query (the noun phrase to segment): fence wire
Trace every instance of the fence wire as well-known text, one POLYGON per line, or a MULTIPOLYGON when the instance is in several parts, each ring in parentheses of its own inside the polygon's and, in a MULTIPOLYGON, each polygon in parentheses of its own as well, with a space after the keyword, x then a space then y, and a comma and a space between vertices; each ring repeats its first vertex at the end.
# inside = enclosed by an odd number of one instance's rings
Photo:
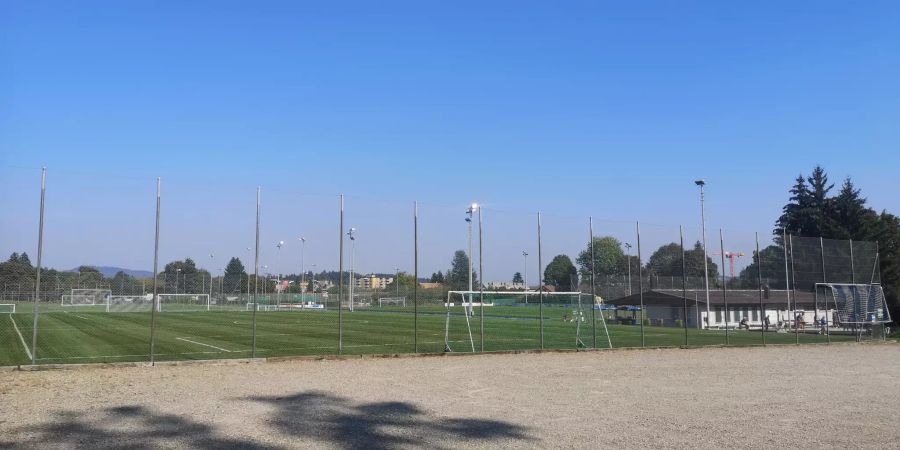
MULTIPOLYGON (((87 174, 52 174, 48 186, 40 287, 37 283, 36 255, 17 248, 0 267, 0 365, 178 360, 374 353, 378 354, 719 345, 748 345, 869 339, 885 335, 879 324, 849 326, 835 320, 836 300, 828 284, 880 284, 878 243, 710 229, 661 225, 511 210, 492 204, 439 204, 349 195, 311 194, 277 186, 261 189, 259 227, 256 189, 248 186, 212 187, 187 179, 163 180, 157 274, 151 271, 154 254, 155 180, 115 179, 116 190, 110 193, 109 182, 87 174), (97 265, 114 261, 116 268, 97 265)), ((24 215, 20 227, 38 226, 24 215)), ((22 209, 37 218, 37 206, 22 209)))

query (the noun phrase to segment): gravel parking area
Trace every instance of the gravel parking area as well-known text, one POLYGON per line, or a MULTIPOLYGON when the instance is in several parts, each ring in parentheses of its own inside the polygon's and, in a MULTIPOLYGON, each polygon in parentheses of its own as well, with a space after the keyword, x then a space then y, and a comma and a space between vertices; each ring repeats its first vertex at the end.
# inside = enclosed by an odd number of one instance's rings
POLYGON ((900 433, 895 412, 900 400, 900 344, 889 343, 743 348, 682 349, 389 358, 178 365, 150 367, 93 367, 40 371, 0 370, 0 447, 49 448, 404 448, 512 447, 623 448, 673 447, 684 448, 834 447, 857 448, 900 448, 900 433))

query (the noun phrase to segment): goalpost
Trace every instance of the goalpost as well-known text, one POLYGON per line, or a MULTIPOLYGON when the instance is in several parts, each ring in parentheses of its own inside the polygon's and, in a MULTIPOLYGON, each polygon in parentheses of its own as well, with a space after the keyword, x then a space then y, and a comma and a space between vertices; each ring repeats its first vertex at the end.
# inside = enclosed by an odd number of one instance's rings
MULTIPOLYGON (((481 300, 483 295, 484 307, 515 306, 538 308, 541 292, 505 291, 460 291, 448 291, 445 306, 446 310, 445 325, 445 352, 453 352, 450 338, 451 322, 451 316, 462 314, 465 318, 465 324, 470 350, 475 353, 474 339, 469 318, 474 315, 474 308, 482 306, 481 300), (460 308, 458 313, 453 313, 454 308, 460 308)), ((596 308, 599 297, 591 302, 589 294, 575 291, 571 292, 543 292, 544 305, 564 305, 567 309, 566 317, 568 322, 575 322, 575 332, 574 340, 575 346, 580 348, 587 347, 582 338, 582 323, 590 319, 592 312, 587 308, 596 308), (587 299, 582 298, 587 294, 587 299), (571 315, 568 310, 571 309, 571 315)), ((600 317, 608 341, 610 341, 609 334, 602 313, 600 317)))
POLYGON ((883 288, 880 284, 816 283, 816 298, 820 288, 825 289, 825 307, 826 315, 829 310, 829 293, 834 315, 834 325, 839 327, 849 325, 851 329, 860 330, 865 326, 884 325, 892 321, 883 288))
POLYGON ((378 299, 378 303, 379 307, 390 306, 397 306, 406 307, 406 297, 382 297, 378 299))
POLYGON ((16 304, 0 304, 0 314, 14 314, 16 311, 16 304))
POLYGON ((163 312, 166 311, 175 312, 206 311, 210 311, 210 299, 209 294, 181 294, 157 294, 157 311, 163 312))
POLYGON ((111 290, 105 289, 71 289, 70 294, 65 294, 61 296, 61 306, 65 307, 88 306, 103 306, 108 308, 111 290))

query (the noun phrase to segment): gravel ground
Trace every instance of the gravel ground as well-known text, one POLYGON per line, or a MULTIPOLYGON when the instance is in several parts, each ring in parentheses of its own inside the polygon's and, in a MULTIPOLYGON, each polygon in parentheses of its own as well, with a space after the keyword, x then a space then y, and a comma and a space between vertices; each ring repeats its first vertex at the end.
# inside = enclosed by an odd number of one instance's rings
POLYGON ((0 371, 0 447, 53 448, 327 448, 492 447, 641 448, 656 447, 705 448, 813 447, 900 448, 900 427, 892 410, 900 401, 900 344, 887 344, 650 350, 439 357, 238 363, 145 367, 98 367, 43 371, 0 371))

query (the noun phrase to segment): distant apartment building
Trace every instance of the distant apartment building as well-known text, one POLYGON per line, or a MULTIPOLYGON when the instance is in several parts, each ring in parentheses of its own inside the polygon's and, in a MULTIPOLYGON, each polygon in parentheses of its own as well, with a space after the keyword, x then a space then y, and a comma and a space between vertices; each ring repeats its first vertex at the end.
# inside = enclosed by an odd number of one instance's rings
POLYGON ((394 281, 394 277, 383 277, 372 274, 369 274, 355 279, 355 287, 359 289, 384 289, 394 281))

